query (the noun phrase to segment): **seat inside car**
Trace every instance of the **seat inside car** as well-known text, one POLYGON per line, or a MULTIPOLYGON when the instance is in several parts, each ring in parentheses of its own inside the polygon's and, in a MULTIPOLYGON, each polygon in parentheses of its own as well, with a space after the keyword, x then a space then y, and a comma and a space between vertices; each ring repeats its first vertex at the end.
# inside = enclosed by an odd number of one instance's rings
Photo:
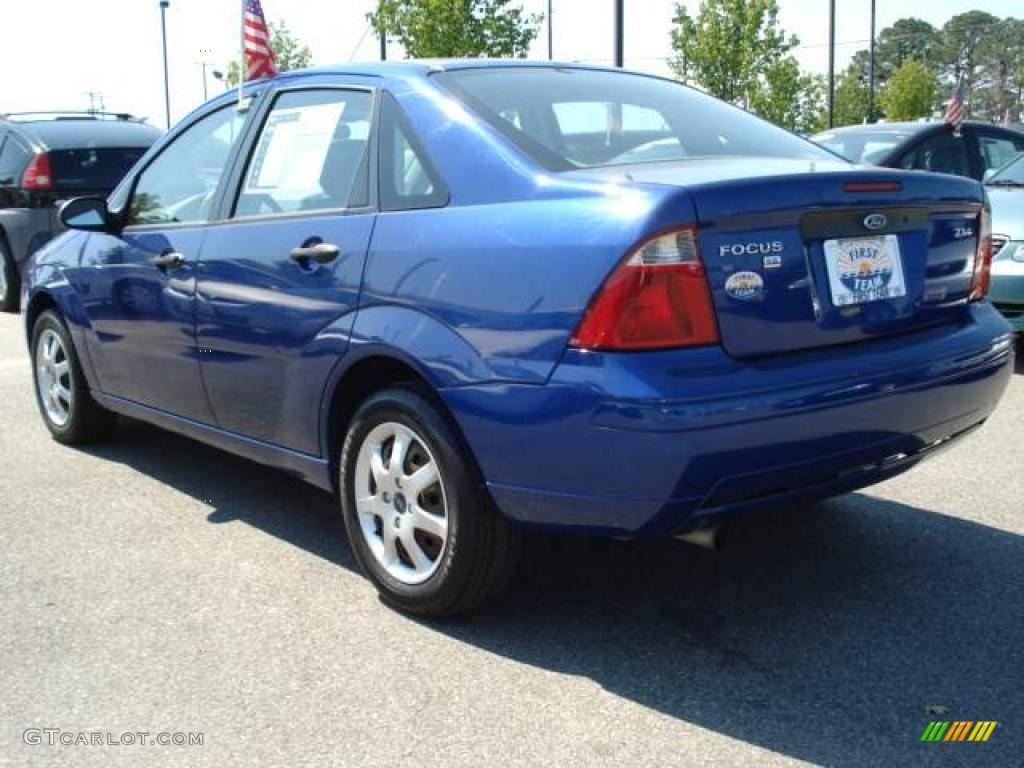
POLYGON ((333 209, 365 204, 365 192, 368 173, 367 139, 351 139, 351 129, 344 123, 338 126, 327 152, 320 178, 321 192, 303 199, 300 206, 301 210, 333 209))

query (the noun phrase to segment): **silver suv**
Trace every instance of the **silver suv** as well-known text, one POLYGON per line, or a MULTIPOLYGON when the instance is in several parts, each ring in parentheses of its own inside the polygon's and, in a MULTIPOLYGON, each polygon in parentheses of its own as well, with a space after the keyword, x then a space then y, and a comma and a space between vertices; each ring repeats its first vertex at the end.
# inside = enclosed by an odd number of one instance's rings
POLYGON ((160 130, 126 114, 50 112, 0 115, 0 311, 19 311, 21 274, 28 257, 60 231, 56 204, 70 197, 109 194, 123 176, 161 134, 160 130))

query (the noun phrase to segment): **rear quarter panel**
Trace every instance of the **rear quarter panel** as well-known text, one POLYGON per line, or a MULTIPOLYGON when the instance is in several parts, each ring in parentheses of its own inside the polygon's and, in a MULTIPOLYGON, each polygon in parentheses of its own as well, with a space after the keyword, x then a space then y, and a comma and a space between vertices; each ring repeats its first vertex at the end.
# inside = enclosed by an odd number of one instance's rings
POLYGON ((650 227, 674 190, 659 186, 627 184, 624 180, 583 180, 554 175, 538 167, 492 128, 468 114, 458 102, 427 81, 416 80, 388 85, 451 192, 447 207, 427 210, 383 212, 378 216, 365 272, 360 309, 352 339, 358 344, 392 345, 423 361, 441 386, 484 380, 544 383, 558 360, 591 297, 624 254, 650 227), (451 334, 450 343, 440 343, 444 328, 451 334))

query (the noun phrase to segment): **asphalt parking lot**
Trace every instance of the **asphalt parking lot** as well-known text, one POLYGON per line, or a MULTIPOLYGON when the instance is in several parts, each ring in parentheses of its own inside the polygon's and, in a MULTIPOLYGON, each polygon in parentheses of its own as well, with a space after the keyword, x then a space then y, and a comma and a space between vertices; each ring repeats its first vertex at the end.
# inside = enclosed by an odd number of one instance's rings
POLYGON ((356 570, 332 498, 281 474, 140 424, 124 422, 115 441, 81 451, 51 442, 36 411, 19 317, 0 316, 0 498, 3 504, 0 598, 0 765, 416 765, 425 766, 542 765, 1014 765, 1024 750, 1024 365, 991 422, 969 442, 882 486, 809 508, 748 517, 730 530, 727 549, 712 553, 677 542, 634 543, 556 538, 531 540, 520 579, 508 597, 482 615, 442 623, 411 620, 384 607, 356 570), (67 733, 202 732, 203 745, 28 745, 22 738, 28 728, 58 728, 67 733), (999 721, 987 744, 920 743, 923 728, 933 719, 999 721))

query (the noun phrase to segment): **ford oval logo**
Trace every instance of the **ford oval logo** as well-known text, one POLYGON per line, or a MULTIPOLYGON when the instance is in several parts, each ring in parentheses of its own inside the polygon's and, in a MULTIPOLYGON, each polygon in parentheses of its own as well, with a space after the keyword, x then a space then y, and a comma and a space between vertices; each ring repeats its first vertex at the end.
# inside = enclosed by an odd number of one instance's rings
POLYGON ((887 225, 888 221, 886 216, 880 213, 874 213, 869 215, 863 220, 863 224, 866 229, 873 231, 877 231, 882 229, 887 225))

